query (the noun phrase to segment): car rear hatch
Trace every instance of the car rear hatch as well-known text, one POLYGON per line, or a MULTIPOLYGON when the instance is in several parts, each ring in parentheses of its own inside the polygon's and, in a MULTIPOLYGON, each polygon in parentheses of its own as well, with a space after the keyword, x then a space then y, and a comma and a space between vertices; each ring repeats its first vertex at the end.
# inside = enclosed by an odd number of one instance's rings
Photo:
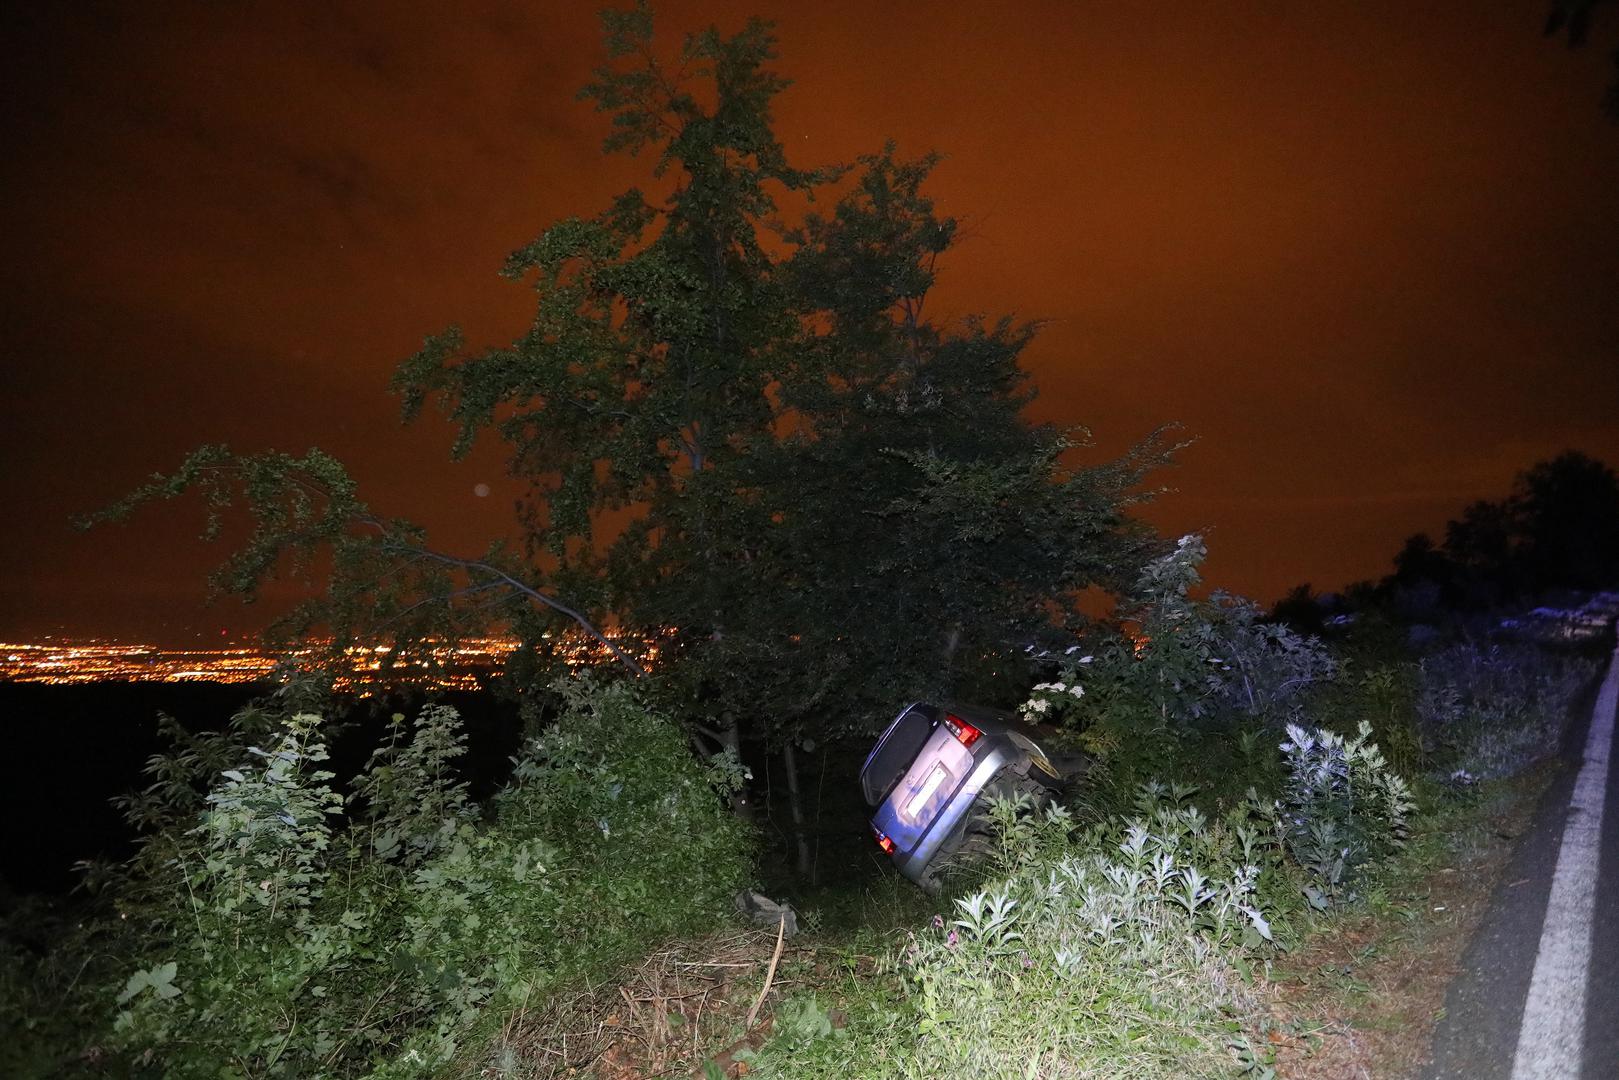
POLYGON ((916 703, 902 711, 890 725, 866 759, 861 771, 863 793, 869 805, 876 806, 882 801, 905 774, 928 739, 937 723, 936 708, 916 703))
POLYGON ((933 729, 910 765, 889 791, 873 816, 873 828, 892 843, 891 853, 898 855, 913 852, 974 771, 974 753, 942 724, 933 729))

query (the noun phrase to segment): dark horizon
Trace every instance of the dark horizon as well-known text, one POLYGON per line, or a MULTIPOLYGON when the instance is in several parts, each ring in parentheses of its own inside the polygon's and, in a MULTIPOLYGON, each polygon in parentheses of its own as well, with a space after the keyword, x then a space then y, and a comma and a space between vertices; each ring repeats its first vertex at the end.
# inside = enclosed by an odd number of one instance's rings
MULTIPOLYGON (((1619 131, 1599 110, 1619 21, 1598 18, 1583 50, 1543 37, 1544 0, 1509 6, 1350 4, 1289 17, 1259 3, 1193 5, 1148 21, 1126 10, 1031 2, 1020 13, 829 3, 814 10, 762 1, 656 4, 663 37, 756 14, 776 20, 786 91, 776 125, 799 165, 849 160, 895 137, 903 153, 943 152, 931 191, 968 237, 943 266, 933 310, 1044 317, 1049 322, 1024 359, 1041 391, 1035 418, 1092 427, 1103 455, 1172 420, 1199 440, 1160 481, 1175 488, 1145 515, 1167 533, 1206 530, 1209 581, 1268 603, 1303 581, 1323 591, 1387 572, 1404 536, 1439 530, 1471 500, 1504 496, 1516 472, 1571 447, 1619 465, 1619 131)), ((604 122, 573 95, 602 57, 593 11, 576 5, 287 5, 261 11, 199 3, 147 8, 114 3, 7 13, 5 213, 3 437, 11 492, 0 535, 0 640, 59 634, 180 643, 251 630, 258 616, 232 602, 202 610, 203 576, 217 553, 197 543, 202 509, 186 502, 80 535, 68 525, 206 441, 298 452, 317 445, 348 462, 375 508, 424 522, 439 546, 470 551, 509 531, 516 487, 491 446, 450 464, 448 429, 435 421, 401 429, 386 379, 426 335, 460 322, 473 344, 509 341, 531 314, 530 291, 495 277, 504 256, 562 216, 596 213, 613 193, 644 180, 649 162, 599 154, 604 122)))

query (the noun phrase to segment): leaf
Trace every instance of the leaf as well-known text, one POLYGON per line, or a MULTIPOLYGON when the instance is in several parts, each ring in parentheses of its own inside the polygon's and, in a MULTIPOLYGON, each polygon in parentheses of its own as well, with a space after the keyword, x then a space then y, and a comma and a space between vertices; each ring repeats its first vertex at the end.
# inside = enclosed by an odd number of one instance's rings
POLYGON ((177 973, 177 963, 172 961, 153 968, 135 972, 129 979, 117 1000, 120 1005, 126 1003, 150 987, 160 1000, 168 1000, 178 996, 181 992, 180 988, 174 985, 173 981, 177 973))
POLYGON ((117 1004, 125 1004, 136 996, 149 985, 149 977, 146 971, 142 970, 134 973, 128 980, 124 989, 117 998, 117 1004))

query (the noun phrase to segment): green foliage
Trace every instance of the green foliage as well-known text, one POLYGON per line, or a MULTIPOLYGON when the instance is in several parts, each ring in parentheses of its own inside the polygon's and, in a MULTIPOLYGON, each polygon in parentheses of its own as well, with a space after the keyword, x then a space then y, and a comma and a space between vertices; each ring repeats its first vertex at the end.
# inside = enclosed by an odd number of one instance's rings
POLYGON ((249 753, 261 760, 260 767, 224 770, 221 783, 205 798, 208 807, 196 832, 203 837, 201 878, 215 890, 216 913, 233 921, 236 936, 248 920, 299 919, 321 893, 320 871, 332 838, 331 817, 341 811, 341 797, 328 786, 332 772, 309 767, 327 759, 326 746, 313 738, 322 718, 312 714, 296 714, 287 720, 272 751, 249 748, 249 753))
POLYGON ((770 1044, 771 1051, 784 1055, 802 1054, 818 1040, 830 1037, 834 1030, 831 1017, 814 996, 791 997, 776 1009, 770 1044))
MULTIPOLYGON (((1229 1018, 1247 1008, 1233 969, 1264 957, 1275 931, 1259 894, 1264 874, 1285 873, 1281 840, 1245 807, 1212 821, 1190 804, 1191 790, 1143 789, 1134 813, 1077 829, 1070 818, 1023 816, 1014 833, 1010 865, 978 891, 955 900, 952 914, 911 935, 893 961, 903 999, 887 1004, 892 1020, 858 1011, 851 1019, 852 1036, 825 1041, 789 1058, 766 1049, 758 1064, 761 1075, 825 1076, 996 1077, 1118 1075, 1154 1077, 1221 1074, 1231 1069, 1229 1018)), ((1013 806, 995 810, 997 821, 1019 821, 1013 806)))
MULTIPOLYGON (((1147 751, 1124 721, 1110 764, 1114 777, 1158 756, 1201 787, 1148 784, 1129 802, 1086 790, 1090 805, 1081 813, 1033 809, 1026 799, 997 799, 987 814, 996 836, 986 874, 927 930, 914 930, 892 962, 892 982, 864 981, 839 1002, 848 1010, 848 1028, 785 1053, 766 1047, 756 1063, 761 1076, 880 1077, 1273 1075, 1245 988, 1280 949, 1290 949, 1324 911, 1356 901, 1375 915, 1387 881, 1435 855, 1407 849, 1417 811, 1412 791, 1373 740, 1382 731, 1404 740, 1408 760, 1432 766, 1455 750, 1428 733, 1448 731, 1459 747, 1500 747, 1515 729, 1543 734, 1591 672, 1590 663, 1538 650, 1453 648, 1415 662, 1392 640, 1376 632, 1351 644, 1350 670, 1285 699, 1285 708, 1248 714, 1248 692, 1229 693, 1230 681, 1191 686, 1211 707, 1193 723, 1160 725, 1158 749, 1147 751), (1259 778, 1245 798, 1225 796, 1233 777, 1259 778), (1275 728, 1288 715, 1316 723, 1285 722, 1285 743, 1275 728)), ((1130 665, 1112 679, 1099 651, 1073 661, 1063 678, 1035 687, 1035 718, 1087 716, 1094 734, 1113 706, 1126 719, 1145 716, 1159 686, 1140 687, 1130 679, 1155 679, 1149 659, 1125 638, 1130 665)), ((1173 624, 1196 640, 1201 614, 1185 608, 1173 624)), ((1240 667, 1252 671, 1290 671, 1288 662, 1240 667)), ((1307 656, 1294 671, 1320 671, 1325 665, 1307 656)), ((1160 591, 1175 606, 1179 588, 1160 591)))
POLYGON ((1120 726, 1134 720, 1181 728, 1237 719, 1275 721, 1310 687, 1337 677, 1339 667, 1320 639, 1298 635, 1284 624, 1262 622, 1260 610, 1250 602, 1218 591, 1205 601, 1192 598, 1206 550, 1200 536, 1183 536, 1172 549, 1147 563, 1130 592, 1122 620, 1129 633, 1102 639, 1093 654, 1066 666, 1061 690, 1034 695, 1023 710, 1037 718, 1061 716, 1076 727, 1120 726))
POLYGON ((1323 908, 1346 897, 1358 871, 1368 862, 1385 856, 1403 846, 1409 831, 1409 818, 1416 805, 1404 779, 1389 769, 1380 749, 1371 740, 1372 726, 1363 720, 1355 736, 1347 738, 1333 732, 1288 725, 1288 741, 1281 745, 1288 763, 1288 778, 1278 806, 1290 851, 1314 879, 1305 891, 1313 906, 1323 908))
POLYGON ((1425 586, 1436 589, 1449 606, 1476 608, 1533 597, 1554 589, 1599 590, 1619 583, 1619 477, 1608 465, 1574 450, 1537 463, 1516 476, 1512 493, 1497 501, 1478 500, 1448 524, 1441 545, 1421 533, 1410 538, 1395 560, 1395 573, 1383 585, 1384 591, 1411 593, 1425 586))
POLYGON ((723 804, 724 769, 706 769, 692 758, 679 727, 645 708, 629 685, 598 687, 584 679, 559 687, 564 709, 554 725, 524 747, 488 821, 480 820, 452 766, 465 745, 455 710, 428 705, 408 727, 400 716, 354 786, 363 811, 344 826, 314 714, 284 715, 273 729, 274 740, 219 776, 199 816, 180 815, 151 849, 165 851, 174 871, 125 886, 146 927, 133 974, 126 968, 100 992, 120 1006, 112 1042, 135 1075, 159 1069, 164 1076, 429 1076, 479 1033, 484 1019, 607 971, 666 936, 705 928, 722 915, 748 866, 748 837, 723 804))
POLYGON ((1497 644, 1482 646, 1465 642, 1452 645, 1424 657, 1419 664, 1416 709, 1425 751, 1441 773, 1463 782, 1511 776, 1556 751, 1571 720, 1573 700, 1601 668, 1592 658, 1554 653, 1531 644, 1497 644))
POLYGON ((1205 601, 1193 598, 1206 550, 1200 537, 1189 535, 1145 565, 1126 598, 1120 629, 1094 628, 1081 647, 1071 648, 1057 680, 1035 685, 1020 710, 1031 721, 1061 723, 1071 730, 1096 763, 1087 779, 1087 797, 1105 808, 1119 809, 1142 783, 1163 775, 1219 775, 1217 797, 1230 804, 1247 786, 1267 780, 1274 769, 1268 738, 1320 688, 1340 679, 1342 666, 1319 639, 1297 634, 1284 624, 1264 622, 1254 604, 1218 591, 1205 601), (1206 767, 1211 755, 1230 767, 1219 773, 1206 767))
POLYGON ((389 740, 375 750, 368 765, 355 784, 355 799, 364 799, 366 815, 372 824, 370 847, 378 859, 397 860, 407 867, 415 866, 456 837, 462 824, 474 817, 475 807, 469 802, 466 782, 457 778, 453 762, 466 753, 465 738, 457 712, 448 706, 428 705, 418 714, 410 737, 405 739, 405 716, 395 713, 391 719, 389 740))
POLYGON ((395 376, 409 416, 435 400, 459 427, 458 453, 484 432, 500 438, 530 491, 524 517, 530 545, 548 551, 558 589, 637 625, 679 627, 681 646, 665 653, 666 701, 716 700, 778 743, 801 737, 803 720, 859 729, 887 716, 896 697, 981 686, 1016 670, 1014 653, 1079 589, 1133 563, 1141 532, 1122 517, 1144 475, 1172 449, 1154 438, 1115 463, 1077 470, 1069 462, 1080 441, 1028 422, 1019 412, 1033 395, 1017 362, 1035 327, 1006 319, 947 326, 922 318, 923 302, 957 230, 923 191, 936 159, 900 160, 891 145, 848 168, 795 169, 773 131, 772 101, 787 83, 771 69, 775 41, 758 21, 729 38, 711 30, 685 39, 677 69, 660 62, 646 9, 606 16, 611 59, 583 94, 612 118, 607 150, 654 153, 653 176, 673 182, 661 198, 630 190, 595 218, 561 221, 512 256, 505 271, 534 285, 536 316, 524 336, 502 348, 468 352, 454 330, 435 338, 395 376), (634 507, 633 522, 611 539, 597 535, 601 514, 634 507))
MULTIPOLYGON (((950 1077, 1264 1075, 1265 1066, 1242 1035, 1243 1021, 1256 1007, 1246 992, 1256 969, 1300 937, 1312 909, 1343 898, 1349 875, 1403 844, 1413 808, 1409 793, 1362 731, 1351 739, 1294 725, 1282 750, 1289 769, 1278 800, 1250 794, 1212 817, 1194 804, 1195 787, 1148 784, 1137 791, 1130 809, 1083 824, 1065 810, 1032 811, 1027 801, 1000 798, 989 809, 999 843, 988 879, 925 930, 913 931, 892 961, 899 998, 886 1000, 875 989, 853 1000, 848 1032, 784 1053, 767 1046, 756 1063, 760 1075, 950 1077), (1329 853, 1310 846, 1331 832, 1340 869, 1322 871, 1329 853)), ((1206 760, 1187 774, 1206 780, 1216 771, 1206 760)))
POLYGON ((325 664, 329 674, 346 673, 343 650, 358 641, 369 647, 386 640, 394 645, 383 653, 383 676, 405 655, 432 666, 439 652, 415 648, 428 641, 441 644, 468 633, 500 628, 517 631, 526 641, 525 661, 540 672, 527 683, 542 683, 557 667, 545 668, 540 644, 555 618, 566 619, 599 642, 636 674, 644 673, 638 663, 599 631, 586 615, 542 588, 544 576, 498 541, 479 557, 463 557, 430 548, 423 530, 408 521, 381 517, 358 499, 355 484, 339 462, 316 449, 299 458, 275 451, 241 455, 221 446, 203 446, 189 455, 172 474, 159 474, 103 511, 80 519, 81 527, 125 520, 144 504, 200 494, 209 509, 203 538, 217 540, 227 526, 227 513, 245 514, 251 524, 247 538, 209 576, 212 591, 252 603, 265 583, 286 576, 302 586, 305 598, 265 629, 268 640, 309 645, 311 634, 326 641, 325 664))
POLYGON ((96 897, 70 908, 38 899, 6 896, 0 907, 0 1075, 18 1080, 42 1080, 64 1076, 117 1076, 121 1070, 109 1067, 103 1042, 112 993, 125 988, 125 981, 137 966, 133 928, 96 897))
POLYGON ((891 144, 849 166, 795 168, 774 131, 772 105, 788 82, 773 69, 775 38, 757 19, 729 37, 713 29, 686 36, 673 65, 656 48, 650 11, 641 6, 603 15, 609 59, 581 94, 611 119, 606 151, 651 154, 652 189, 626 191, 596 216, 563 219, 511 254, 501 273, 534 289, 534 319, 509 346, 471 350, 454 327, 428 338, 392 379, 408 419, 435 403, 457 428, 452 452, 462 456, 481 435, 499 439, 527 493, 519 512, 521 551, 497 544, 474 558, 432 549, 419 527, 371 512, 343 467, 323 452, 242 454, 206 446, 97 517, 117 521, 144 503, 200 492, 216 537, 229 511, 249 518, 248 540, 215 573, 215 587, 250 600, 267 580, 287 574, 320 591, 279 627, 289 636, 319 630, 338 645, 388 636, 398 647, 497 627, 522 637, 525 685, 553 616, 569 619, 645 673, 595 629, 607 619, 681 635, 662 655, 667 704, 711 700, 779 746, 800 738, 813 715, 818 737, 875 726, 900 698, 950 692, 983 699, 1015 693, 1022 647, 1072 617, 1072 595, 1089 585, 1121 586, 1142 558, 1150 531, 1126 517, 1147 475, 1177 449, 1160 430, 1111 463, 1077 465, 1088 436, 1032 423, 1021 412, 1034 396, 1019 362, 1037 324, 973 316, 951 325, 923 316, 924 303, 958 230, 924 191, 937 158, 900 159, 891 144))
POLYGON ((1345 735, 1353 734, 1361 723, 1370 724, 1373 740, 1384 752, 1392 768, 1403 776, 1419 776, 1428 763, 1418 723, 1419 665, 1413 660, 1350 655, 1345 661, 1346 675, 1323 688, 1310 699, 1308 711, 1315 724, 1345 735))

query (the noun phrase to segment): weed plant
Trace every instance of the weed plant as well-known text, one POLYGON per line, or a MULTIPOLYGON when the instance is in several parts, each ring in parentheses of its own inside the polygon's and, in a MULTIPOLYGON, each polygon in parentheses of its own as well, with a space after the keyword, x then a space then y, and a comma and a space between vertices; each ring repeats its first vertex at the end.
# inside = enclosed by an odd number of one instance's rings
POLYGON ((1377 744, 1371 742, 1372 726, 1363 720, 1356 735, 1349 738, 1321 729, 1311 731, 1289 724, 1287 741, 1281 745, 1289 773, 1282 797, 1277 803, 1289 852, 1311 877, 1303 889, 1309 901, 1318 911, 1352 895, 1351 884, 1364 864, 1392 854, 1406 843, 1416 805, 1407 781, 1389 768, 1377 744))
POLYGON ((309 712, 254 719, 153 763, 156 785, 130 806, 159 827, 116 890, 125 965, 81 996, 81 1027, 101 1034, 71 1055, 111 1075, 179 1077, 398 1077, 434 1075, 523 1005, 586 978, 602 976, 665 937, 707 929, 719 920, 750 864, 745 828, 723 807, 730 769, 706 769, 692 756, 678 726, 646 708, 627 684, 601 687, 579 678, 561 684, 562 716, 517 756, 512 782, 486 809, 473 806, 453 766, 465 743, 456 711, 430 705, 408 726, 401 717, 352 787, 349 818, 327 768, 320 717, 309 712), (234 757, 195 807, 185 795, 195 772, 234 757))
POLYGON ((1093 760, 1085 797, 1103 814, 1124 811, 1141 785, 1161 776, 1198 776, 1208 799, 1222 807, 1236 803, 1249 785, 1275 782, 1275 737, 1317 689, 1339 679, 1343 667, 1320 639, 1299 635, 1284 624, 1263 622, 1259 608, 1244 599, 1217 592, 1204 601, 1192 598, 1206 550, 1200 537, 1191 534, 1144 568, 1128 597, 1120 631, 1096 631, 1085 647, 1069 652, 1055 681, 1038 684, 1021 710, 1028 719, 1063 724, 1093 760))
POLYGON ((926 928, 911 930, 890 957, 889 978, 845 986, 846 1028, 821 1025, 814 1000, 795 1004, 793 1036, 769 1043, 753 1062, 760 1075, 788 1077, 1032 1077, 1268 1075, 1267 1054, 1249 1038, 1257 1008, 1249 991, 1254 971, 1300 941, 1318 915, 1354 902, 1376 905, 1411 836, 1418 801, 1407 781, 1448 764, 1497 776, 1547 752, 1559 739, 1573 696, 1591 675, 1590 663, 1526 648, 1457 646, 1416 660, 1393 634, 1366 633, 1343 658, 1328 655, 1324 644, 1257 621, 1250 610, 1226 599, 1188 600, 1202 546, 1190 537, 1142 575, 1134 631, 1072 652, 1057 679, 1036 686, 1024 715, 1066 724, 1097 762, 1075 807, 1037 809, 1026 799, 999 799, 987 812, 995 838, 987 869, 956 880, 968 890, 926 928), (1201 788, 1137 782, 1153 774, 1192 778, 1201 788))
POLYGON ((1569 726, 1574 700, 1600 669, 1599 661, 1574 654, 1556 653, 1529 643, 1461 643, 1435 651, 1421 660, 1415 713, 1424 749, 1440 772, 1463 782, 1511 776, 1557 751, 1569 726))
POLYGON ((891 960, 890 998, 868 992, 852 1001, 848 1030, 769 1044, 753 1063, 762 1074, 779 1076, 1078 1077, 1122 1074, 1144 1077, 1230 1074, 1239 1064, 1243 1024, 1254 1008, 1248 990, 1255 969, 1301 933, 1309 910, 1344 898, 1356 871, 1403 844, 1411 805, 1405 788, 1362 733, 1349 741, 1328 731, 1294 728, 1284 747, 1286 781, 1278 799, 1249 795, 1216 818, 1198 808, 1193 787, 1150 784, 1140 789, 1129 812, 1082 825, 1062 806, 1035 811, 1027 800, 997 799, 988 813, 998 838, 989 877, 925 929, 910 932, 891 960), (1331 859, 1309 845, 1332 836, 1331 859))

